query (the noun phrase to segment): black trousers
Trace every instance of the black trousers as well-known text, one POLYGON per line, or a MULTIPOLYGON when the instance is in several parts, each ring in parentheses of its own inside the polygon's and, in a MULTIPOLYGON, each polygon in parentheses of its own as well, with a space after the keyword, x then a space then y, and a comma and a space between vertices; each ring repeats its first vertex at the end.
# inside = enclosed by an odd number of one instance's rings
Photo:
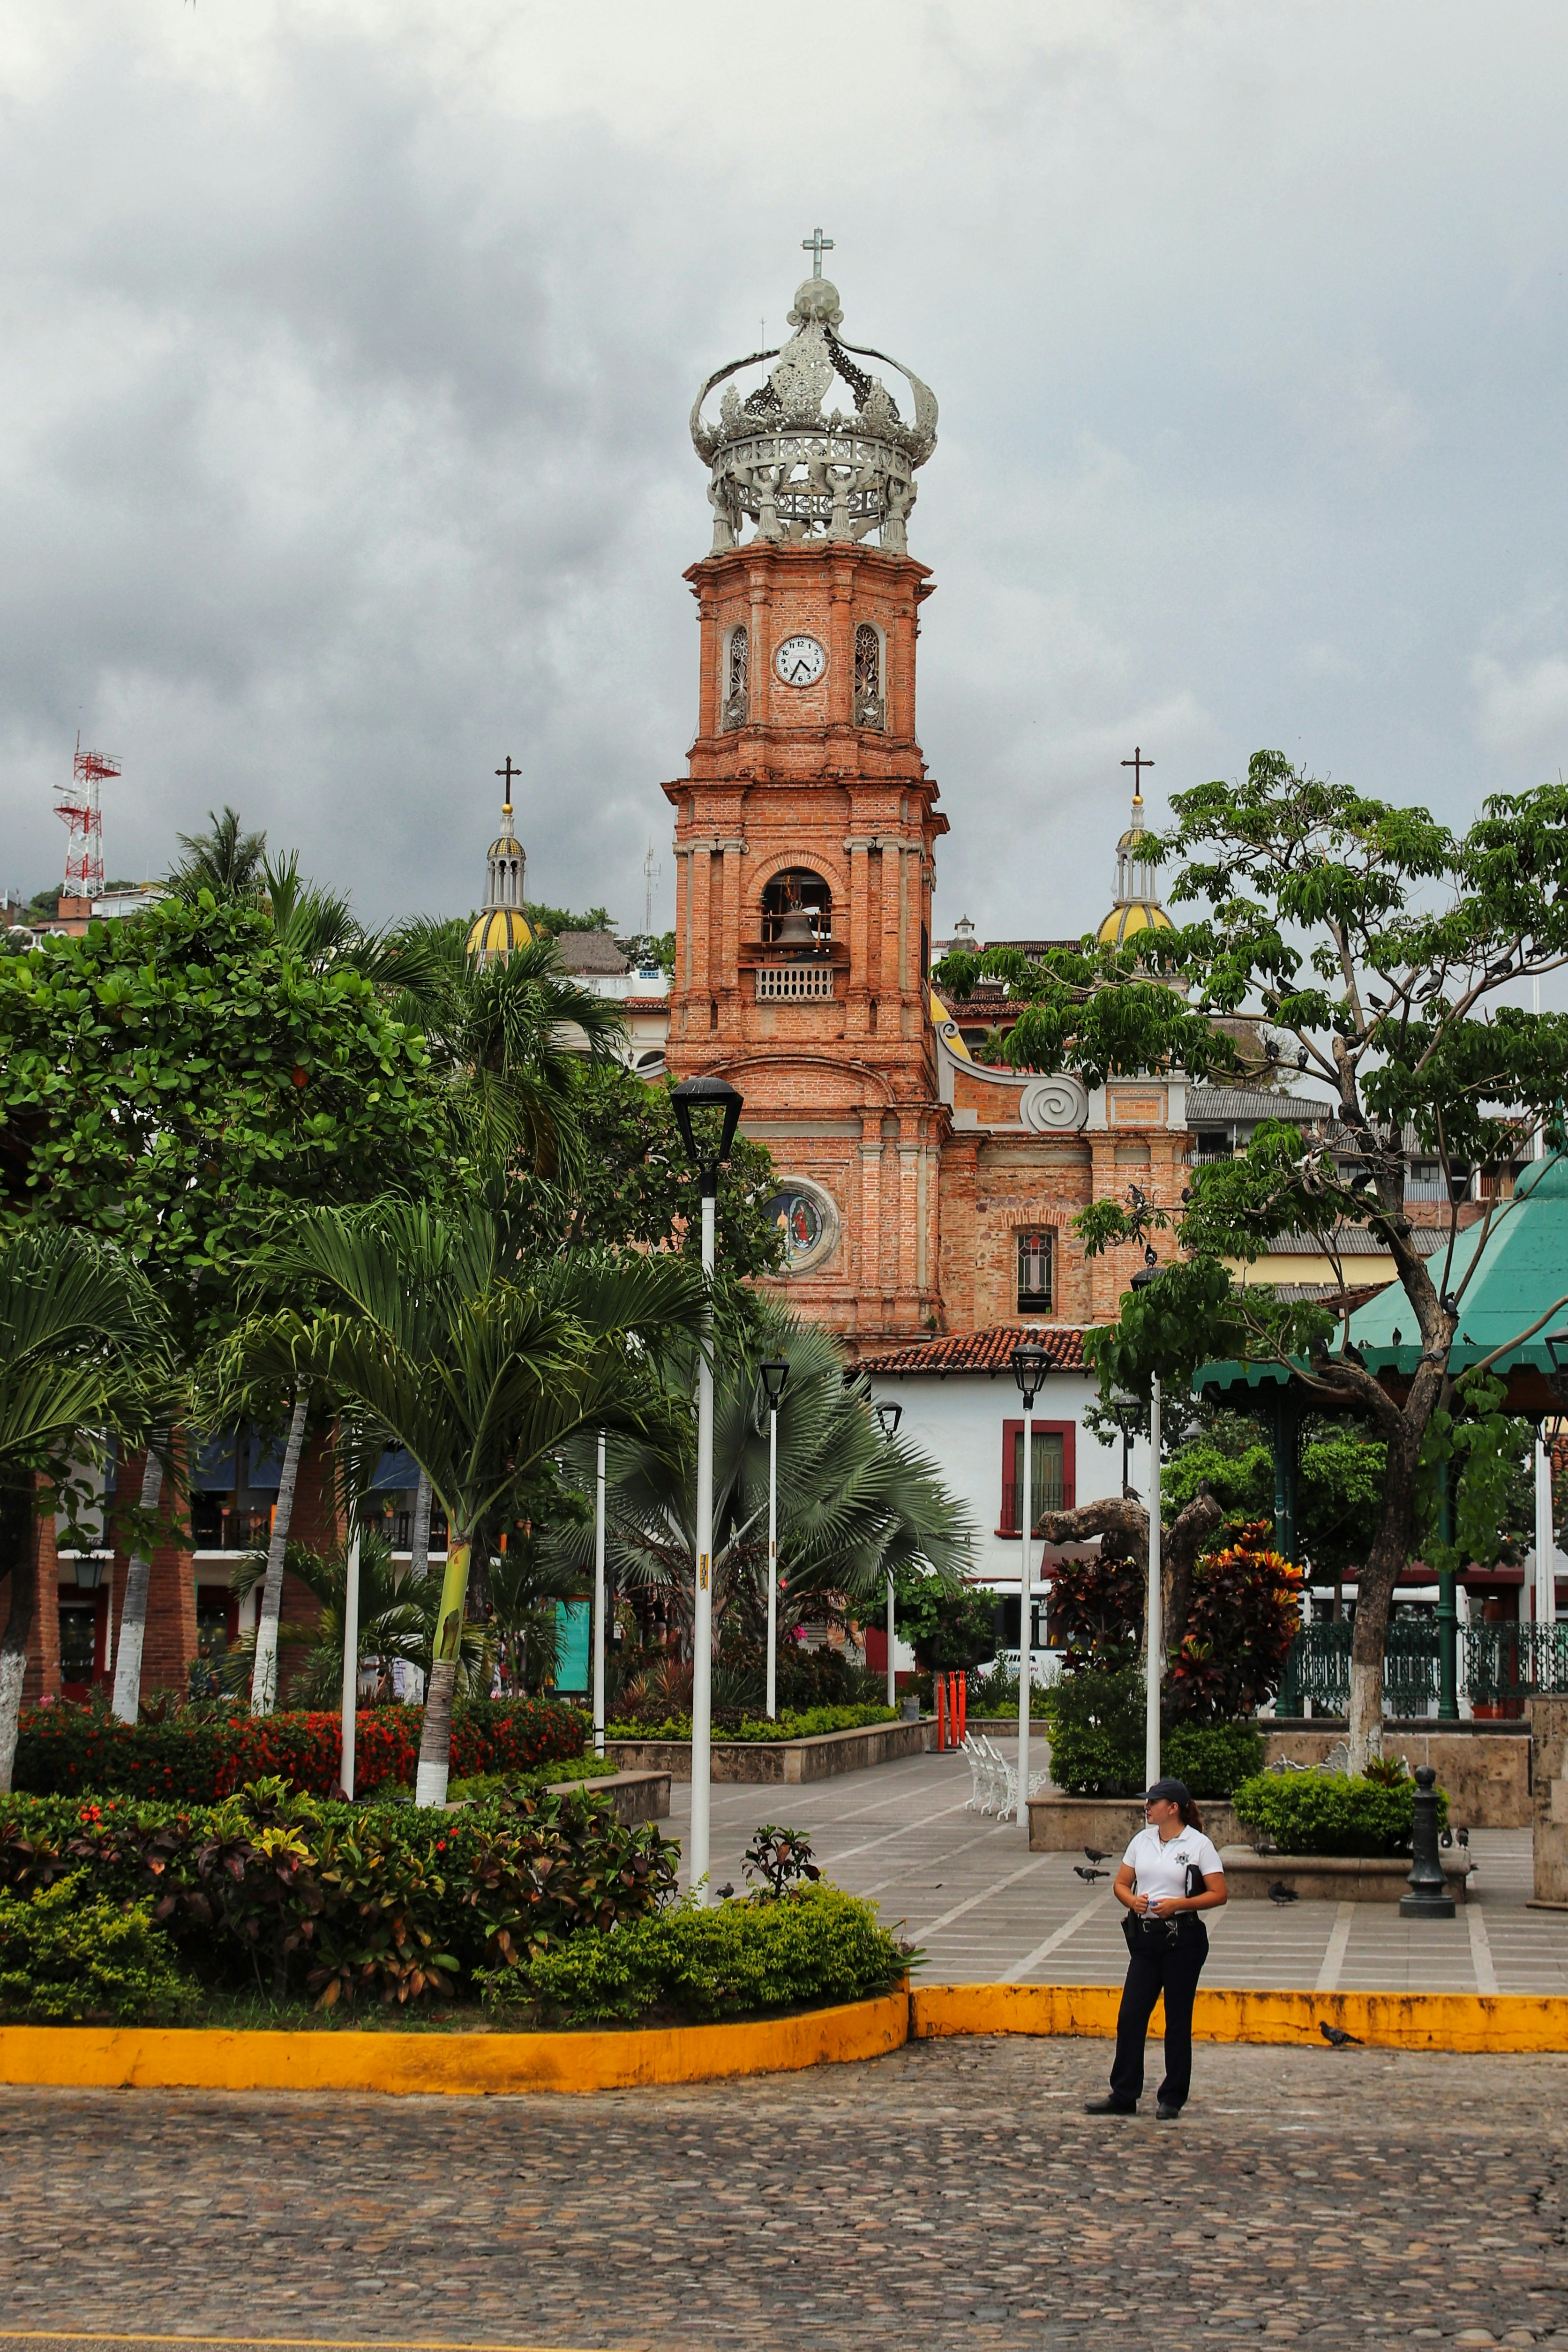
POLYGON ((1146 1935, 1137 1927, 1128 1936, 1130 1960, 1118 2017, 1116 2052, 1110 2084, 1111 2098, 1131 2106, 1142 2095, 1144 2079, 1144 2049, 1149 2020, 1163 1992, 1165 2011, 1165 2074, 1157 2095, 1160 2102, 1180 2107, 1186 2102, 1190 2086, 1192 2057, 1191 2020, 1197 1981, 1208 1953, 1208 1937, 1201 1916, 1188 1913, 1175 1940, 1146 1935))

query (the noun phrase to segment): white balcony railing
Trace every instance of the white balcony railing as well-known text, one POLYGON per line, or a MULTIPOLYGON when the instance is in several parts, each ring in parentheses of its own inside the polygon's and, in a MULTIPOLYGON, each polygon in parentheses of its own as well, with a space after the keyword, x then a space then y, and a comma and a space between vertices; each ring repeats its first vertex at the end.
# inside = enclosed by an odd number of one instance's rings
POLYGON ((759 967, 755 972, 755 1001, 788 1001, 831 1000, 835 993, 833 967, 822 964, 794 964, 759 967))

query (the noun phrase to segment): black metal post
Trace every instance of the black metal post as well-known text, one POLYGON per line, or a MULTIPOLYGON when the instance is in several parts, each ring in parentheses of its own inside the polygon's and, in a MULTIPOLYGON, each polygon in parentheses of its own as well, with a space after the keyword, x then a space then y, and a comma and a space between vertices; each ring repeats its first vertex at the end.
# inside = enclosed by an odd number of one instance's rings
POLYGON ((1400 1900, 1400 1915, 1405 1917, 1449 1918, 1456 1916, 1455 1898, 1447 1892, 1438 1843, 1437 1802, 1435 1788, 1436 1771, 1428 1765, 1421 1765, 1415 1769, 1416 1791, 1413 1801, 1412 1867, 1407 1878, 1409 1890, 1400 1900))

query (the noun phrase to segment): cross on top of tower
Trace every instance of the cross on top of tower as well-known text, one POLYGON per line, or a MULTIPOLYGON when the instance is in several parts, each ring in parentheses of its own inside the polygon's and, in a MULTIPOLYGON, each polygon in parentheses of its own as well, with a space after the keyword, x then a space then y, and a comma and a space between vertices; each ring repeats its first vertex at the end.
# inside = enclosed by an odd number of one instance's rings
POLYGON ((831 237, 825 236, 821 227, 816 227, 810 237, 802 241, 802 249, 812 253, 814 259, 813 277, 819 279, 823 277, 822 256, 825 250, 833 250, 835 242, 831 237))
POLYGON ((508 753, 504 769, 494 772, 497 776, 504 780, 504 796, 505 803, 509 808, 511 804, 511 783, 514 777, 523 772, 512 763, 510 753, 508 753))
POLYGON ((1132 759, 1121 761, 1122 767, 1131 766, 1134 770, 1134 799, 1142 801, 1141 777, 1142 769, 1145 767, 1152 768, 1155 763, 1152 759, 1143 759, 1140 747, 1135 746, 1135 752, 1132 759))

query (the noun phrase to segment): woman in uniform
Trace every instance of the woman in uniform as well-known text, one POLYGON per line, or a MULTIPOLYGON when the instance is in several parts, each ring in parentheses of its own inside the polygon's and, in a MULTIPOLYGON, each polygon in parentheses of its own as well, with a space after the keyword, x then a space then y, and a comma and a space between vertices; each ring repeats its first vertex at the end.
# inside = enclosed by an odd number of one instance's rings
POLYGON ((1183 1781, 1162 1778, 1148 1790, 1144 1802, 1146 1825, 1131 1841, 1114 1883, 1114 1895, 1124 1908, 1122 1927, 1131 1955, 1118 2019, 1116 2051, 1109 2096, 1086 2103, 1090 2114, 1135 2113, 1143 2087, 1145 2040, 1149 2021, 1162 1992, 1165 2002, 1164 2074, 1157 2094, 1157 2118, 1178 2117, 1189 2094, 1191 2068, 1191 2020, 1198 1978, 1208 1954, 1208 1938, 1201 1913, 1225 1905, 1227 1895, 1220 1855, 1202 1828, 1201 1815, 1183 1781))

